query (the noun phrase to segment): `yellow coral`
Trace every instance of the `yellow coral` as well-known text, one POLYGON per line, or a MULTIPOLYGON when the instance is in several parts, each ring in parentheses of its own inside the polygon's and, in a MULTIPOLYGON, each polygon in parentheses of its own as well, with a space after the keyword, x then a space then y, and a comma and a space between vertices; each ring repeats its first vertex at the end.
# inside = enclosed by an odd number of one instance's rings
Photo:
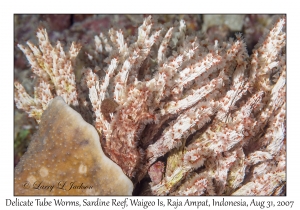
POLYGON ((41 122, 37 133, 32 140, 27 151, 21 159, 15 170, 15 195, 132 195, 133 184, 123 173, 120 167, 104 155, 99 141, 99 137, 94 127, 84 121, 80 115, 66 104, 61 97, 56 97, 50 104, 42 116, 41 122))

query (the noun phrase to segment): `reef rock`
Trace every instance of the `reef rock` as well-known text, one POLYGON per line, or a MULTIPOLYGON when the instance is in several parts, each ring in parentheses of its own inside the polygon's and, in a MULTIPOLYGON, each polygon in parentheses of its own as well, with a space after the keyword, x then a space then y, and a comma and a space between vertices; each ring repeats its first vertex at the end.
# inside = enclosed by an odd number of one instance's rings
POLYGON ((49 105, 47 109, 42 116, 38 131, 32 139, 27 151, 23 156, 15 169, 15 176, 14 191, 15 195, 131 195, 133 190, 133 185, 129 178, 123 173, 120 167, 107 157, 104 154, 100 145, 99 137, 97 132, 93 126, 84 121, 80 114, 75 111, 66 104, 61 97, 56 97, 49 105))

